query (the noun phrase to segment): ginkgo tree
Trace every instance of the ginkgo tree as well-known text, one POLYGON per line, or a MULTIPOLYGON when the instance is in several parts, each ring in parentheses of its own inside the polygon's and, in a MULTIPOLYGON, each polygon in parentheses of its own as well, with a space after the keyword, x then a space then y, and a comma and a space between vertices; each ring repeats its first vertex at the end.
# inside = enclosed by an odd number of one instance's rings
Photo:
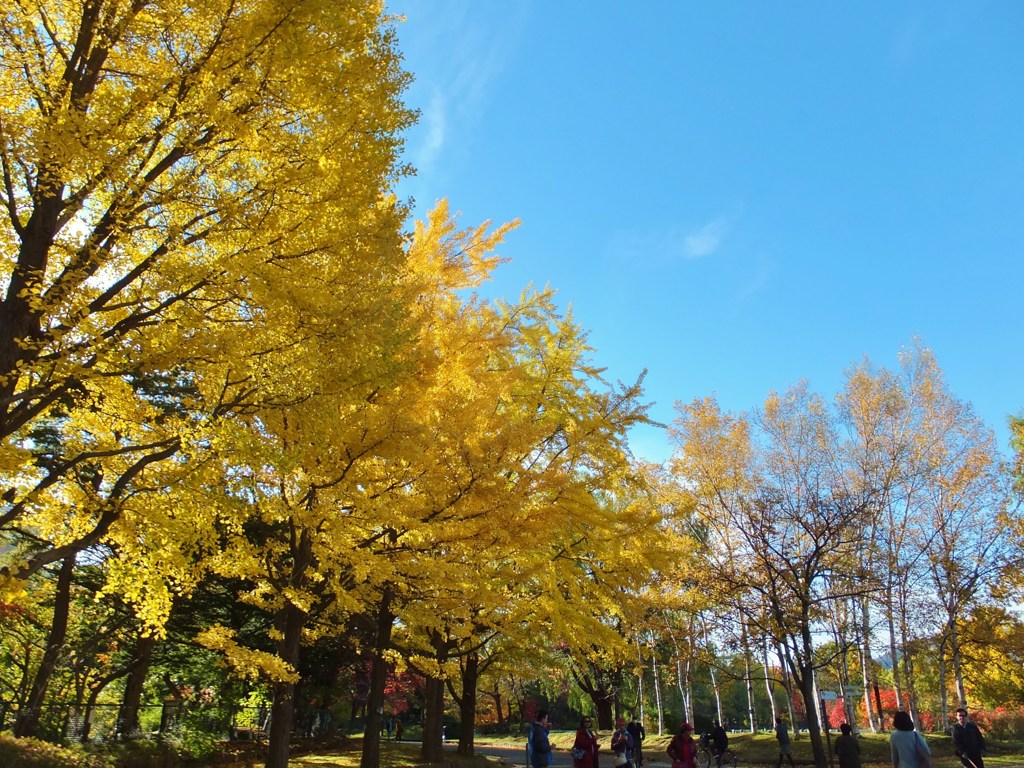
POLYGON ((333 338, 331 352, 371 378, 393 333, 391 287, 404 258, 399 232, 406 211, 387 191, 404 170, 398 161, 400 133, 414 117, 398 100, 409 77, 401 70, 391 23, 379 2, 212 3, 199 11, 187 3, 43 2, 16 3, 0 17, 0 80, 4 113, 0 126, 0 202, 0 479, 4 501, 0 523, 8 541, 32 545, 9 551, 4 573, 14 601, 23 593, 17 583, 102 542, 113 552, 112 589, 122 588, 143 612, 149 630, 159 633, 171 590, 182 591, 199 576, 194 563, 216 537, 216 508, 190 489, 211 488, 206 452, 231 433, 217 431, 236 414, 306 397, 319 386, 316 339, 333 338), (160 380, 177 384, 155 392, 160 380))
MULTIPOLYGON (((150 417, 134 418, 148 404, 138 381, 154 375, 221 376, 198 411, 206 418, 222 418, 261 392, 252 386, 269 353, 288 349, 295 326, 275 330, 280 306, 300 298, 295 276, 326 270, 324 287, 354 299, 357 285, 371 298, 387 294, 390 277, 403 259, 399 233, 404 210, 386 191, 403 170, 397 161, 401 132, 414 116, 398 101, 408 77, 400 68, 393 30, 378 1, 213 2, 199 12, 188 3, 52 2, 43 0, 14 4, 0 19, 0 88, 5 115, 0 125, 0 203, 0 459, 6 504, 0 515, 3 527, 35 528, 41 495, 53 494, 65 475, 87 466, 104 477, 101 493, 134 483, 143 471, 180 453, 196 424, 183 435, 150 417), (36 459, 32 431, 60 426, 68 440, 62 460, 44 465, 36 459), (113 428, 100 435, 87 422, 92 409, 115 409, 143 429, 113 428)), ((22 576, 104 536, 112 501, 94 526, 80 525, 15 573, 22 576)), ((350 327, 380 328, 366 300, 360 300, 348 320, 350 327)), ((319 330, 299 325, 303 336, 319 330)))
MULTIPOLYGON (((294 693, 295 667, 302 642, 322 633, 341 632, 356 612, 374 617, 378 630, 362 762, 374 765, 382 680, 398 657, 390 633, 397 620, 409 635, 427 638, 426 653, 409 646, 403 661, 422 670, 434 695, 442 691, 451 649, 488 632, 521 632, 525 621, 564 623, 586 631, 570 593, 604 567, 604 580, 620 584, 643 573, 642 557, 630 568, 620 556, 624 515, 599 499, 631 481, 624 429, 645 417, 638 384, 620 391, 602 384, 577 326, 558 316, 549 292, 526 293, 518 303, 486 302, 470 293, 498 262, 491 252, 508 228, 458 230, 443 202, 415 232, 408 249, 407 271, 394 287, 408 304, 375 376, 363 377, 337 356, 317 356, 318 389, 302 400, 239 414, 223 471, 229 492, 219 513, 224 529, 223 555, 208 559, 211 570, 252 585, 242 598, 275 615, 276 653, 270 655, 238 645, 222 628, 213 627, 201 637, 206 646, 221 649, 237 670, 276 681, 269 765, 284 764, 294 693)), ((424 754, 440 747, 440 729, 428 728, 424 754)), ((436 698, 428 697, 428 720, 441 717, 436 698)), ((616 610, 607 587, 606 609, 616 610)))

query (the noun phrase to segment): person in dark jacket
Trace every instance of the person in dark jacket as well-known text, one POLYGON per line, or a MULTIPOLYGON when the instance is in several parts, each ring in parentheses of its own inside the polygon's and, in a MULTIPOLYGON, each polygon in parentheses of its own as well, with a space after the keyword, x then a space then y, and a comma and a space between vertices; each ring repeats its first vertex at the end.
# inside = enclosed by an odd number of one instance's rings
POLYGON ((860 744, 856 737, 852 735, 852 727, 847 722, 840 725, 841 734, 837 738, 835 742, 835 753, 839 761, 840 768, 861 768, 860 757, 860 744))
POLYGON ((720 767, 722 763, 722 755, 728 748, 728 735, 725 730, 716 719, 709 734, 710 747, 715 757, 716 765, 720 767))
POLYGON ((966 709, 958 707, 955 711, 956 722, 952 726, 952 738, 955 751, 965 768, 984 768, 982 755, 985 750, 985 740, 977 725, 969 719, 966 709))
POLYGON ((775 734, 776 739, 779 745, 778 768, 782 766, 784 759, 788 759, 791 768, 795 768, 791 750, 791 742, 787 726, 784 720, 780 717, 776 717, 775 734))
POLYGON ((532 768, 547 768, 551 761, 551 749, 548 734, 550 728, 549 713, 545 710, 539 710, 536 721, 532 724, 529 737, 530 755, 532 768))
POLYGON ((646 734, 644 726, 639 720, 634 718, 627 726, 627 730, 632 738, 633 754, 633 764, 638 767, 643 766, 643 759, 642 742, 644 741, 646 734))

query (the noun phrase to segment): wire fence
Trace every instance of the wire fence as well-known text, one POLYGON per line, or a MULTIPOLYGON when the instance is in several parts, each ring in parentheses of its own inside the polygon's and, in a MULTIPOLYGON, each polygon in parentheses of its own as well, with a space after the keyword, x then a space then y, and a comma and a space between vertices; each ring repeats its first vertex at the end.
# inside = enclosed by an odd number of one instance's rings
MULTIPOLYGON (((130 729, 126 728, 123 708, 118 705, 98 704, 88 709, 60 703, 42 705, 38 713, 38 735, 49 740, 70 742, 81 741, 127 740, 155 736, 165 736, 189 730, 213 734, 230 741, 266 739, 270 725, 270 707, 226 707, 213 704, 184 704, 175 700, 159 704, 144 704, 139 707, 136 725, 130 729)), ((329 710, 298 712, 295 721, 295 737, 327 735, 337 729, 329 710)), ((19 716, 17 707, 0 702, 0 732, 12 731, 19 716)))

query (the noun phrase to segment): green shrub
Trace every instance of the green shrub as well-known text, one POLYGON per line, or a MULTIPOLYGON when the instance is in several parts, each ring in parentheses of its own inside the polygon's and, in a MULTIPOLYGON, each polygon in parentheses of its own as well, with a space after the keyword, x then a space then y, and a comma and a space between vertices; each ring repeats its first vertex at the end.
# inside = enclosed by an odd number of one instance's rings
POLYGON ((189 724, 178 725, 174 731, 164 737, 164 741, 178 753, 183 758, 196 761, 205 761, 216 755, 221 741, 220 736, 189 724))
POLYGON ((18 739, 5 735, 0 735, 0 766, 7 768, 113 768, 113 764, 104 756, 85 752, 80 746, 65 747, 31 738, 18 739))

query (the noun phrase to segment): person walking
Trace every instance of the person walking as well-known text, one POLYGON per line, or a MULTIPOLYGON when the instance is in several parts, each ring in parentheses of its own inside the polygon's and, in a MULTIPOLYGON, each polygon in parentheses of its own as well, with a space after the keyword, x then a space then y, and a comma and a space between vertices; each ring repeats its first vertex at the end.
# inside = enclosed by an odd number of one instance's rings
POLYGON ((592 728, 592 719, 588 717, 583 717, 576 734, 572 750, 573 768, 599 768, 599 742, 596 734, 592 728))
POLYGON ((791 742, 787 725, 781 716, 777 716, 775 723, 775 736, 779 745, 778 768, 782 766, 784 759, 788 759, 791 768, 795 768, 791 750, 791 742))
POLYGON ((984 737, 976 724, 970 720, 966 709, 959 708, 954 711, 956 720, 952 727, 952 739, 956 754, 965 768, 985 768, 982 755, 985 750, 985 742, 984 737))
POLYGON ((638 768, 642 767, 644 762, 642 745, 646 735, 645 729, 643 725, 638 719, 634 718, 629 724, 627 728, 632 740, 633 756, 633 764, 638 768))
POLYGON ((841 734, 836 738, 835 745, 835 753, 838 758, 840 768, 861 768, 860 757, 860 744, 858 740, 852 733, 852 726, 848 723, 844 723, 840 725, 841 734))
POLYGON ((550 728, 549 713, 545 710, 538 710, 536 721, 532 724, 529 737, 530 757, 532 768, 545 768, 551 763, 552 755, 548 734, 550 728))
POLYGON ((913 722, 909 714, 904 711, 897 711, 893 717, 893 725, 895 729, 890 734, 891 754, 894 768, 932 768, 931 755, 930 750, 923 736, 915 730, 913 722))
POLYGON ((611 739, 610 746, 614 755, 614 766, 618 768, 631 765, 632 755, 633 750, 632 737, 626 729, 626 724, 624 718, 618 716, 615 721, 616 729, 613 734, 611 739))
POLYGON ((696 758, 697 746, 692 737, 692 729, 688 722, 684 721, 680 725, 678 733, 674 736, 667 749, 667 753, 673 759, 672 768, 696 768, 696 758))

